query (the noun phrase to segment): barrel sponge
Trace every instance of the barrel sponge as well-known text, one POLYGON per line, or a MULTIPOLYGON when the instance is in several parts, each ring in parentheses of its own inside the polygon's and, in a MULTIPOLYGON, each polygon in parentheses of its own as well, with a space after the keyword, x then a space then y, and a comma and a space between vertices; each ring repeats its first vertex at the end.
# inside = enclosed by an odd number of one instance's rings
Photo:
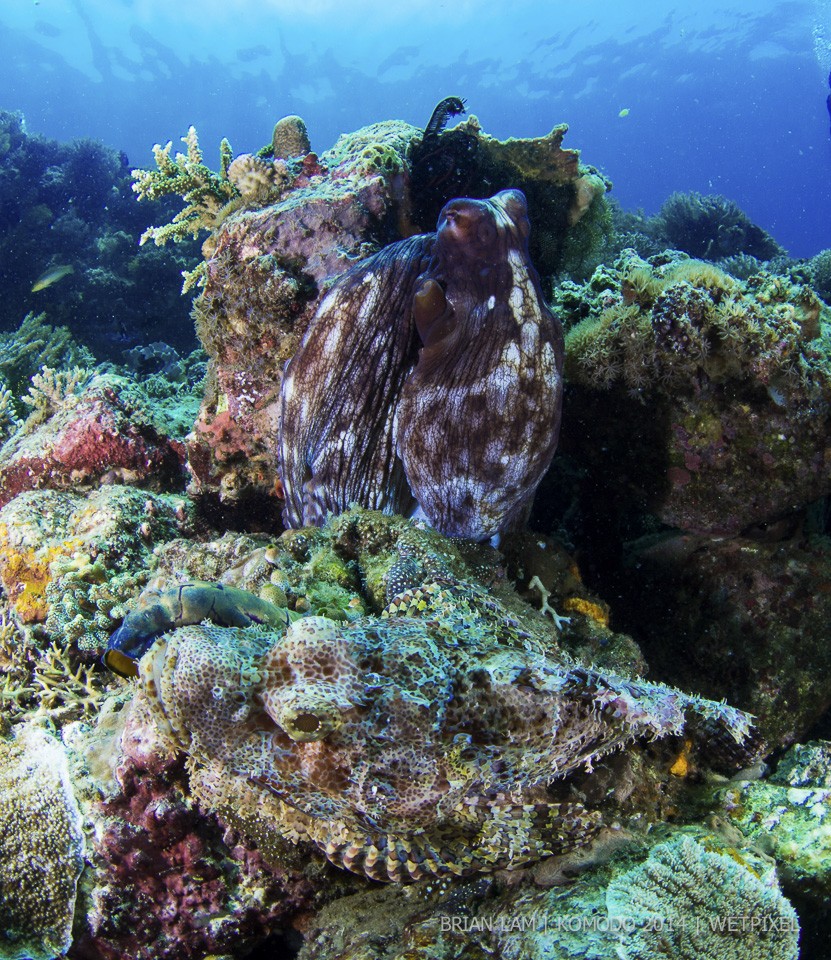
POLYGON ((66 755, 61 742, 41 727, 23 726, 12 740, 0 740, 0 960, 49 960, 69 949, 78 880, 84 863, 84 841, 81 815, 72 789, 66 755))
POLYGON ((772 960, 797 960, 799 925, 794 908, 780 892, 773 874, 761 879, 751 868, 741 865, 741 857, 711 852, 687 835, 654 847, 646 860, 613 880, 605 893, 610 922, 619 939, 617 951, 622 960, 664 960, 668 955, 677 960, 754 960, 763 956, 772 960))

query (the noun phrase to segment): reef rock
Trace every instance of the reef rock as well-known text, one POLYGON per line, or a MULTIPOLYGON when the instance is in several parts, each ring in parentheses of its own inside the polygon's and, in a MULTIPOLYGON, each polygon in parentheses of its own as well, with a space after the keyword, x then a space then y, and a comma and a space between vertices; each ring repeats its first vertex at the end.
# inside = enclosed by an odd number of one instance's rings
POLYGON ((98 376, 85 385, 62 390, 54 377, 50 380, 42 375, 31 399, 37 406, 35 411, 0 450, 0 507, 21 492, 41 488, 60 490, 78 490, 106 483, 127 483, 156 490, 178 489, 184 486, 184 450, 182 444, 164 433, 145 411, 130 400, 125 379, 111 376, 98 376))
POLYGON ((51 960, 57 954, 62 954, 70 947, 78 881, 84 862, 85 843, 81 815, 71 781, 66 754, 60 741, 39 726, 18 726, 14 740, 0 740, 0 958, 28 957, 32 960, 51 960))
POLYGON ((618 608, 621 622, 636 636, 651 667, 662 678, 712 698, 724 698, 753 714, 764 738, 771 747, 788 746, 805 734, 831 706, 831 658, 826 625, 831 617, 831 551, 827 541, 792 538, 771 542, 741 538, 731 539, 678 535, 643 539, 630 545, 622 585, 623 601, 618 608))
POLYGON ((620 515, 649 512, 665 523, 691 532, 734 535, 756 524, 776 521, 831 491, 831 384, 827 311, 809 287, 797 287, 780 277, 759 273, 743 284, 708 263, 662 255, 647 262, 626 254, 612 270, 603 267, 587 285, 581 308, 590 314, 566 332, 566 379, 572 384, 562 444, 591 478, 584 492, 588 512, 605 511, 604 525, 615 526, 620 515))
MULTIPOLYGON (((0 510, 0 581, 15 615, 24 623, 44 622, 51 614, 53 627, 62 644, 93 631, 93 618, 107 606, 86 603, 91 591, 119 575, 136 575, 150 564, 154 545, 183 532, 189 525, 189 511, 184 498, 151 493, 116 485, 102 487, 88 496, 48 490, 23 492, 0 510), (59 580, 64 580, 63 589, 51 590, 59 580)), ((111 632, 116 622, 104 616, 111 632)), ((134 592, 137 581, 131 580, 129 589, 134 592)))

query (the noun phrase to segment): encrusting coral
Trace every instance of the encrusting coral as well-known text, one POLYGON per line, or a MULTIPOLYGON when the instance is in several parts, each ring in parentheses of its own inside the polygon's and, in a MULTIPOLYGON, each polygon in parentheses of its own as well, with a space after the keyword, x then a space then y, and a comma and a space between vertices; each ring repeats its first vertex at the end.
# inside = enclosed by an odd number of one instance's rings
POLYGON ((736 533, 753 524, 769 521, 828 492, 828 422, 831 409, 830 340, 827 331, 827 309, 810 289, 771 274, 756 274, 743 284, 710 264, 664 254, 645 263, 628 251, 612 268, 601 268, 596 279, 587 283, 589 315, 566 331, 566 378, 573 386, 564 442, 594 474, 597 457, 617 465, 610 479, 609 503, 629 502, 655 513, 662 522, 695 532, 736 533), (649 402, 650 421, 634 437, 628 425, 649 402))
POLYGON ((0 740, 0 956, 6 960, 23 957, 33 960, 51 960, 57 954, 63 954, 70 946, 78 880, 84 863, 85 846, 81 814, 73 792, 65 751, 60 742, 43 728, 30 724, 17 728, 14 740, 0 740))

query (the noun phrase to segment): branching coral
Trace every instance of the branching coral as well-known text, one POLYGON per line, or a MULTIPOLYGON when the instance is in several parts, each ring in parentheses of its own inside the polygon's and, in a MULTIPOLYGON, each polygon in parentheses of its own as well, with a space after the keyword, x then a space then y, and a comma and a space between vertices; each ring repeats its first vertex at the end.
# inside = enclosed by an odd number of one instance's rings
POLYGON ((28 313, 16 331, 0 334, 0 371, 14 400, 18 400, 24 394, 31 379, 45 367, 55 371, 64 371, 93 366, 95 359, 87 348, 78 343, 66 327, 53 327, 46 322, 45 314, 28 313))
POLYGON ((226 206, 240 195, 227 175, 232 159, 232 151, 227 139, 220 143, 220 173, 215 173, 204 164, 195 129, 192 125, 182 140, 186 147, 186 153, 177 153, 171 158, 172 140, 163 147, 157 143, 152 150, 158 170, 154 171, 139 169, 133 171, 133 189, 140 199, 156 200, 167 195, 177 195, 182 197, 186 205, 169 224, 149 228, 141 235, 141 245, 152 239, 158 247, 170 240, 176 242, 191 236, 196 238, 201 230, 214 230, 227 213, 226 206))

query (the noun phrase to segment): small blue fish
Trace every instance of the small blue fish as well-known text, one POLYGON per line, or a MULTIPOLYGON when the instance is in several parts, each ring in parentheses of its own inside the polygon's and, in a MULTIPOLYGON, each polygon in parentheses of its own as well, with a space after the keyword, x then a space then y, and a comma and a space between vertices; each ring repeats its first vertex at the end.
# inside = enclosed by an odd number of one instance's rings
POLYGON ((74 272, 74 268, 70 265, 54 265, 43 272, 35 282, 32 288, 32 292, 37 292, 46 288, 61 280, 64 277, 74 272))

